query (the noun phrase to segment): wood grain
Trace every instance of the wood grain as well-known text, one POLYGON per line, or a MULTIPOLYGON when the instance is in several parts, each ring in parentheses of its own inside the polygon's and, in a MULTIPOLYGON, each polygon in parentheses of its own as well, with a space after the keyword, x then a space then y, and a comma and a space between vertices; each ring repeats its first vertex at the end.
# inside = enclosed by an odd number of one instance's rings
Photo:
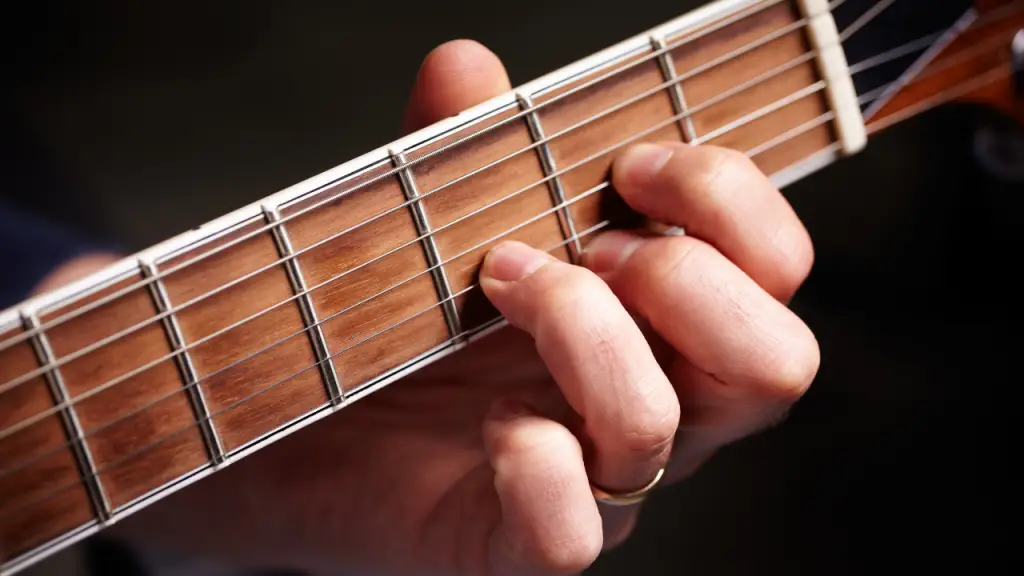
MULTIPOLYGON (((169 359, 74 404, 104 490, 112 506, 117 507, 203 465, 207 456, 193 412, 174 361, 169 359)), ((148 290, 140 287, 112 302, 62 323, 46 331, 57 358, 71 354, 107 337, 148 321, 144 327, 92 352, 71 361, 60 368, 69 396, 75 398, 169 354, 171 350, 161 322, 152 321, 157 311, 148 290)), ((60 316, 76 307, 88 304, 140 281, 142 276, 133 275, 68 307, 54 309, 42 317, 44 322, 60 316)))
MULTIPOLYGON (((191 353, 216 428, 227 450, 232 450, 327 402, 327 396, 297 304, 293 300, 192 348, 191 353)), ((194 342, 291 298, 293 294, 285 269, 278 264, 240 283, 186 308, 177 314, 186 342, 194 342)), ((277 249, 269 232, 254 236, 165 278, 171 305, 179 305, 279 260, 277 249)), ((253 220, 213 243, 183 253, 161 264, 166 269, 263 226, 263 220, 253 220)))
MULTIPOLYGON (((750 115, 819 81, 814 59, 761 81, 751 88, 707 106, 708 102, 736 86, 765 75, 810 52, 804 28, 800 28, 681 82, 689 107, 706 106, 692 116, 698 138, 750 115)), ((678 75, 686 75, 708 62, 738 50, 772 34, 799 20, 800 16, 793 3, 784 2, 702 37, 687 41, 695 32, 670 38, 671 43, 684 42, 671 52, 678 75)), ((811 95, 711 140, 709 144, 747 151, 826 113, 830 109, 822 91, 811 95)), ((772 174, 797 162, 826 147, 836 140, 831 124, 826 123, 754 157, 754 162, 767 174, 772 174)))
POLYGON ((444 342, 449 337, 439 301, 412 218, 408 207, 394 209, 406 200, 396 177, 388 177, 362 187, 356 187, 390 170, 388 163, 282 209, 282 214, 289 215, 330 198, 335 200, 301 214, 287 224, 297 251, 329 237, 338 236, 300 255, 299 260, 309 286, 328 283, 312 292, 312 300, 323 325, 325 336, 343 388, 350 392, 367 381, 444 342), (364 226, 358 224, 388 211, 392 211, 364 226))
MULTIPOLYGON (((431 157, 414 168, 414 174, 423 195, 433 191, 480 168, 507 156, 514 155, 494 166, 429 195, 423 201, 426 213, 433 228, 448 227, 436 233, 435 238, 449 279, 454 294, 478 283, 479 269, 485 255, 495 244, 508 240, 521 241, 542 250, 555 247, 568 236, 562 228, 548 184, 540 182, 545 178, 536 147, 525 151, 533 142, 525 120, 512 121, 431 157)), ((457 299, 458 309, 467 319, 463 327, 469 330, 499 315, 478 289, 457 299)), ((410 159, 419 158, 473 132, 486 129, 516 114, 520 108, 512 107, 491 118, 424 146, 409 154, 410 159)), ((563 246, 550 252, 559 259, 569 262, 569 250, 563 246)))
MULTIPOLYGON (((0 559, 6 561, 34 547, 90 521, 93 517, 93 512, 73 454, 66 446, 67 438, 59 416, 55 415, 44 419, 0 441, 0 559)), ((5 429, 49 409, 55 404, 44 379, 39 377, 0 394, 0 429, 5 429)), ((0 380, 5 382, 32 371, 40 365, 29 343, 25 342, 0 352, 0 380)), ((21 332, 16 330, 0 334, 0 341, 21 332)))
MULTIPOLYGON (((402 187, 386 161, 280 208, 292 243, 315 310, 344 390, 351 392, 419 355, 452 341, 402 187)), ((176 312, 186 343, 193 343, 253 315, 259 316, 189 350, 216 429, 227 449, 232 451, 327 403, 327 395, 293 289, 271 234, 265 231, 166 277, 165 282, 172 306, 205 297, 176 312), (220 287, 262 267, 269 268, 230 288, 220 287)), ((474 285, 487 245, 461 254, 540 214, 551 213, 501 239, 516 239, 547 249, 567 238, 543 173, 536 150, 522 150, 533 142, 525 121, 517 120, 438 154, 411 169, 426 217, 436 232, 435 240, 454 293, 474 285), (436 189, 510 153, 514 155, 499 165, 440 190, 436 189), (488 209, 480 209, 520 190, 524 191, 488 209)), ((116 507, 153 489, 206 463, 206 452, 176 364, 166 361, 76 406, 101 471, 101 484, 116 507)), ((648 49, 532 96, 539 105, 613 70, 620 73, 541 108, 537 116, 548 136, 602 115, 548 143, 557 169, 566 169, 676 115, 660 66, 648 49), (651 89, 655 92, 609 115, 605 111, 651 89)), ((55 415, 0 441, 0 554, 5 560, 92 520, 92 511, 59 417, 55 415)), ((63 372, 71 394, 82 394, 172 351, 161 323, 155 322, 134 334, 68 363, 63 372)), ((689 107, 700 106, 724 92, 808 52, 805 31, 800 30, 681 82, 689 107)), ((782 3, 670 51, 677 74, 683 74, 798 20, 793 3, 782 3)), ((143 288, 49 331, 57 355, 67 355, 157 313, 148 291, 143 288)), ((810 61, 692 115, 697 135, 706 135, 818 81, 815 65, 810 61)), ((715 144, 747 151, 827 112, 823 94, 817 93, 711 140, 715 144)), ((0 426, 7 428, 54 405, 44 380, 36 379, 0 395, 0 426)), ((835 142, 828 123, 755 157, 765 172, 776 172, 835 142)), ((578 233, 608 219, 625 225, 635 217, 613 190, 607 189, 569 208, 578 233)), ((558 177, 568 198, 575 198, 607 180, 612 160, 623 148, 616 148, 558 177)), ((262 218, 254 218, 225 233, 157 262, 161 269, 172 267, 265 226, 262 218)), ((517 113, 510 107, 406 153, 410 161, 517 113)), ((20 344, 0 353, 0 382, 15 378, 38 365, 30 345, 20 344)), ((474 328, 497 314, 478 289, 456 300, 464 328, 474 328)), ((682 119, 645 136, 646 141, 684 141, 682 119)), ((140 279, 133 276, 68 307, 75 308, 140 279)), ((897 101, 893 107, 920 100, 933 86, 897 101)), ((553 253, 567 261, 571 251, 563 247, 553 253)), ((51 309, 43 320, 65 312, 51 309)), ((672 44, 688 36, 665 39, 672 44)))
MULTIPOLYGON (((610 68, 595 72, 535 97, 537 103, 545 102, 613 70, 620 72, 546 106, 539 111, 540 120, 548 134, 559 132, 606 111, 661 84, 665 81, 656 59, 651 59, 627 69, 629 65, 648 56, 650 49, 610 68)), ((666 90, 661 90, 554 139, 549 143, 557 168, 562 169, 575 164, 670 118, 675 114, 669 94, 666 90)), ((610 218, 620 219, 630 213, 613 190, 608 189, 572 204, 571 213, 578 230, 586 229, 610 218)), ((612 160, 625 148, 619 148, 570 170, 561 178, 567 197, 573 198, 609 179, 612 160)), ((683 141, 683 136, 680 122, 666 126, 637 141, 683 141)), ((583 238, 584 246, 592 238, 583 238)))

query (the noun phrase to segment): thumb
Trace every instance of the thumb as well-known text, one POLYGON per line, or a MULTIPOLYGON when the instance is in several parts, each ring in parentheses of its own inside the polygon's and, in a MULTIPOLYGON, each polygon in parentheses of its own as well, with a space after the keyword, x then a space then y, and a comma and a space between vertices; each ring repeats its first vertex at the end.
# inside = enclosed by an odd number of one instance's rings
POLYGON ((409 99, 403 124, 403 133, 411 132, 467 109, 511 89, 510 81, 500 60, 495 54, 479 43, 469 40, 454 40, 441 45, 428 54, 422 63, 409 99))

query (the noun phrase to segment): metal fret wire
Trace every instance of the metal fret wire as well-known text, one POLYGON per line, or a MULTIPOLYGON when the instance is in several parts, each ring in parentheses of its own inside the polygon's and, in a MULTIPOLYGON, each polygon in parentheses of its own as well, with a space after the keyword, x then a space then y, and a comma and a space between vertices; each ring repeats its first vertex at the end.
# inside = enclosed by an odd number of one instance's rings
MULTIPOLYGON (((289 376, 277 381, 207 417, 212 418, 242 404, 284 382, 326 361, 417 317, 436 307, 443 305, 443 301, 434 304, 388 327, 383 329, 344 349, 289 376)), ((939 94, 928 102, 928 108, 956 96, 1008 76, 1007 72, 1000 67, 996 67, 983 74, 961 83, 939 94)), ((178 434, 193 428, 193 424, 165 436, 161 439, 97 470, 93 475, 97 477, 107 470, 136 455, 152 449, 178 434)), ((569 238, 562 241, 548 251, 563 246, 583 236, 594 232, 610 224, 610 221, 605 221, 582 232, 575 238, 569 238)), ((50 498, 68 485, 51 491, 49 494, 31 502, 22 504, 17 510, 33 503, 38 503, 50 498)), ((581 199, 586 194, 592 194, 609 185, 607 181, 569 201, 570 203, 581 199)), ((445 346, 473 331, 468 330, 442 342, 437 346, 445 346)), ((451 296, 453 300, 479 286, 475 284, 451 296)), ((545 215, 561 207, 557 207, 545 211, 545 215)), ((7 475, 10 471, 0 474, 0 476, 7 475)), ((830 112, 821 116, 829 116, 830 112)), ((482 244, 490 243, 493 239, 482 244)), ((372 378, 366 382, 373 382, 372 378)), ((751 150, 763 147, 759 146, 751 150)))
MULTIPOLYGON (((551 98, 475 132, 466 135, 410 161, 406 167, 411 168, 435 156, 507 124, 523 118, 527 115, 564 99, 658 57, 663 53, 690 43, 787 0, 769 0, 771 1, 741 11, 657 51, 652 52, 619 68, 609 71, 551 98)), ((155 277, 133 284, 42 324, 37 330, 46 330, 95 309, 151 282, 169 275, 267 231, 274 226, 266 225, 216 247, 205 253, 162 271, 155 277)), ((398 174, 400 169, 391 169, 366 181, 360 183, 337 196, 323 199, 305 208, 283 217, 279 223, 284 223, 365 187, 398 174)), ((23 332, 0 343, 0 352, 29 338, 31 334, 23 332)), ((352 176, 351 174, 323 185, 314 190, 304 193, 302 197, 316 194, 352 176)), ((822 14, 812 14, 787 26, 796 26, 793 30, 806 25, 809 20, 822 14)), ((109 280, 104 285, 90 288, 99 289, 117 281, 109 280)), ((695 74, 701 71, 698 67, 688 74, 695 74)), ((731 52, 719 58, 738 55, 731 52)), ((736 52, 748 49, 749 45, 739 48, 736 52)), ((755 47, 760 40, 750 43, 755 47)), ((685 75, 679 78, 686 79, 685 75)))
MULTIPOLYGON (((774 3, 739 14, 703 32, 654 52, 621 68, 595 78, 575 88, 474 133, 468 135, 408 163, 410 167, 446 150, 586 88, 655 57, 660 57, 670 50, 734 22, 738 16, 746 17, 775 4, 774 3)), ((331 197, 283 218, 278 222, 253 231, 199 256, 163 271, 156 276, 127 287, 43 324, 38 330, 45 330, 99 307, 147 283, 152 282, 299 216, 337 198, 331 197)), ((629 105, 664 88, 669 88, 786 34, 806 24, 810 16, 735 50, 632 98, 614 110, 629 105)), ((280 260, 267 265, 176 307, 121 331, 59 360, 55 367, 79 357, 162 318, 240 283, 281 263, 280 260)), ((613 112, 608 110, 499 159, 423 194, 424 197, 462 181, 519 154, 543 145, 569 131, 613 112)), ((313 249, 326 242, 410 205, 411 199, 297 252, 296 256, 313 249)), ((0 394, 11 387, 42 374, 48 367, 43 367, 0 386, 0 394)), ((398 170, 391 170, 345 191, 342 196, 395 174, 398 170)), ((0 343, 1 351, 32 335, 26 331, 0 343)), ((851 75, 882 63, 861 62, 851 67, 851 75)), ((818 51, 811 51, 784 66, 794 66, 816 55, 818 51)), ((839 0, 829 5, 830 12, 843 4, 846 0, 839 0)), ((694 108, 689 111, 693 115, 711 104, 707 101, 702 108, 694 108)), ((332 186, 334 182, 323 185, 321 189, 332 186)), ((781 73, 784 69, 780 68, 775 73, 781 73)), ((285 304, 292 299, 278 303, 285 304)))
MULTIPOLYGON (((202 344, 266 313, 301 297, 327 284, 338 280, 346 275, 420 241, 428 235, 424 235, 411 241, 341 274, 300 292, 285 300, 238 321, 165 356, 157 359, 75 398, 74 401, 83 400, 101 392, 164 361, 186 352, 190 349, 202 344)), ((423 196, 433 193, 500 163, 524 151, 546 143, 552 139, 570 132, 589 122, 593 121, 619 110, 663 89, 674 82, 678 82, 686 77, 680 78, 660 84, 610 108, 534 143, 521 151, 511 153, 433 190, 423 196)), ((809 51, 794 59, 730 89, 676 117, 684 117, 700 112, 732 96, 809 60, 816 55, 816 51, 809 51)), ((469 217, 522 193, 535 186, 594 159, 590 157, 544 179, 535 184, 512 193, 465 216, 454 222, 433 231, 434 234, 469 217)), ((142 327, 152 319, 151 319, 113 335, 92 345, 65 357, 50 367, 56 367, 75 359, 123 336, 128 332, 142 327)), ((27 380, 45 373, 48 367, 44 367, 0 386, 0 393, 27 380)), ((0 433, 0 439, 16 432, 48 415, 43 413, 27 422, 23 421, 0 433)), ((888 60, 873 57, 855 65, 858 73, 869 69, 888 60)), ((363 224, 361 223, 352 228, 340 232, 300 251, 296 252, 295 256, 342 235, 363 224)), ((808 129, 829 121, 823 116, 809 122, 808 129)), ((720 135, 720 130, 703 137, 698 143, 709 140, 720 135)), ((187 303, 166 312, 169 314, 178 311, 199 299, 187 303)), ((240 282, 263 270, 262 269, 232 282, 240 282)), ((905 48, 901 46, 890 50, 883 54, 901 51, 905 48)), ((860 98, 861 103, 869 101, 868 93, 860 98)), ((937 69, 921 75, 922 79, 939 70, 937 69)), ((230 367, 229 365, 208 376, 212 376, 230 367)), ((295 333, 278 342, 292 338, 295 333)), ((907 44, 918 44, 919 39, 907 44)), ((785 134, 773 140, 780 140, 785 134)), ((212 295, 211 292, 199 298, 212 295)), ((764 150, 758 150, 754 153, 760 153, 764 150)), ((795 130, 804 127, 799 125, 795 130)), ((403 207, 398 205, 394 210, 403 207)), ((393 286, 384 292, 397 287, 393 286)))
MULTIPOLYGON (((86 437, 96 434, 120 421, 135 415, 191 386, 195 386, 288 340, 347 312, 358 306, 431 271, 432 267, 419 272, 413 276, 372 296, 320 320, 316 323, 295 332, 268 346, 215 371, 198 380, 153 401, 133 412, 89 432, 86 437)), ((698 139, 697 144, 701 144, 746 124, 770 112, 823 89, 824 83, 819 81, 751 113, 728 125, 728 130, 717 130, 698 139)), ((542 218, 553 214, 606 188, 611 183, 606 181, 523 222, 436 265, 443 266, 454 261, 542 218)), ((646 136, 678 121, 680 115, 674 115, 555 173, 551 177, 567 172, 646 136)), ((71 400, 72 405, 118 383, 112 380, 71 400)), ((488 207, 486 206, 446 225, 450 227, 488 207)), ((55 406, 39 417, 45 417, 60 407, 55 406)), ((14 433, 9 429, 0 434, 0 439, 14 433)), ((20 430, 29 424, 23 422, 16 425, 20 430)), ((131 377, 142 370, 137 370, 122 378, 131 377)), ((0 472, 2 478, 13 471, 0 472)), ((539 184, 531 184, 526 190, 539 184)), ((445 228, 440 226, 435 233, 445 228)), ((303 369, 300 373, 318 364, 303 369)))
MULTIPOLYGON (((479 287, 479 284, 472 284, 464 289, 409 316, 329 356, 242 398, 214 413, 203 418, 211 420, 217 416, 226 412, 321 364, 390 330, 402 325, 479 287)), ((140 454, 152 449, 193 428, 192 424, 167 434, 160 439, 100 468, 93 468, 94 472, 80 477, 75 484, 66 484, 52 490, 42 497, 21 504, 12 510, 7 511, 1 518, 5 517, 25 507, 43 502, 67 488, 77 485, 78 481, 94 477, 98 479, 101 474, 140 454)), ((567 245, 572 242, 606 227, 613 222, 606 220, 572 237, 561 241, 547 250, 548 252, 567 245)), ((473 332, 476 328, 465 330, 438 343, 435 347, 439 347, 454 344, 460 339, 473 332)), ((607 187, 609 183, 604 183, 599 189, 607 187)))
MULTIPOLYGON (((447 188, 524 152, 545 145, 553 139, 634 103, 663 89, 677 87, 684 81, 803 27, 813 15, 794 22, 759 39, 650 89, 610 109, 501 158, 419 196, 424 197, 447 188)), ((120 331, 73 353, 60 358, 51 365, 45 366, 0 385, 0 393, 43 374, 50 369, 58 367, 128 335, 140 329, 234 286, 284 262, 287 258, 273 262, 177 306, 120 331)), ((157 274, 41 325, 37 330, 45 330, 92 310, 146 284, 151 283, 264 231, 274 229, 285 222, 337 198, 329 198, 315 204, 218 247, 193 259, 162 271, 157 274)), ((657 50, 641 59, 619 69, 607 73, 538 105, 525 108, 515 115, 454 142, 406 164, 409 168, 431 156, 520 117, 606 79, 654 57, 663 57, 669 51, 719 28, 713 28, 657 50)), ((418 199, 411 199, 296 252, 295 257, 318 247, 331 240, 361 227, 409 205, 418 199)), ((818 51, 812 50, 757 79, 736 87, 742 89, 749 84, 759 83, 816 56, 818 51)), ((689 110, 683 119, 689 120, 692 115, 740 91, 734 89, 689 110)), ((345 191, 344 195, 401 171, 396 168, 345 191)), ((0 343, 1 351, 32 335, 26 332, 0 343)), ((746 17, 775 4, 775 3, 742 12, 719 24, 723 26, 740 16, 746 17)), ((267 312, 298 298, 299 294, 263 311, 267 312)), ((861 62, 855 72, 851 66, 851 75, 883 62, 865 66, 861 62)), ((829 5, 829 12, 837 8, 846 0, 839 0, 829 5)))
MULTIPOLYGON (((528 191, 596 159, 618 148, 671 124, 687 114, 693 114, 716 103, 710 100, 697 107, 691 108, 687 113, 674 115, 614 145, 547 175, 540 180, 519 189, 431 231, 426 233, 302 291, 298 291, 290 297, 184 346, 78 395, 71 400, 73 404, 96 395, 165 361, 180 355, 281 306, 307 295, 313 291, 366 267, 464 221, 471 217, 528 191)), ((819 81, 695 140, 691 144, 704 143, 752 120, 770 113, 792 102, 824 88, 824 81, 819 81)), ((57 367, 124 336, 119 332, 64 358, 49 367, 57 367)), ((43 412, 0 431, 1 440, 48 416, 48 412, 43 412)), ((43 367, 1 386, 0 393, 48 371, 43 367)), ((766 74, 728 90, 728 97, 764 80, 766 74)), ((205 376, 199 382, 231 368, 231 364, 205 376)), ((414 277, 433 271, 437 267, 431 266, 414 277)), ((292 337, 300 331, 276 342, 272 347, 292 337)), ((792 65, 788 62, 779 68, 790 69, 792 65)), ((167 312, 172 313, 178 311, 179 307, 167 312)), ((378 295, 397 287, 393 286, 378 295)), ((309 327, 320 325, 316 322, 309 327)), ((293 257, 297 256, 301 251, 297 251, 293 257)), ((247 360, 250 356, 236 362, 247 360)), ((795 60, 802 60, 805 55, 795 60)))
MULTIPOLYGON (((235 286, 259 274, 277 266, 287 259, 281 258, 165 311, 132 325, 72 353, 64 356, 51 365, 40 367, 33 371, 0 385, 0 394, 13 387, 45 373, 48 369, 61 366, 120 339, 153 323, 235 286)), ((420 195, 418 200, 439 192, 496 166, 520 154, 527 152, 640 101, 688 78, 685 74, 655 86, 609 108, 504 156, 420 195)), ((680 118, 688 118, 745 90, 780 74, 815 57, 818 52, 813 49, 776 68, 727 90, 679 115, 680 118)), ((326 237, 294 253, 292 257, 297 257, 401 209, 409 207, 414 200, 407 200, 387 210, 348 228, 326 237)), ((295 299, 296 295, 264 310, 268 312, 295 299)), ((284 223, 286 218, 282 217, 271 228, 284 223)), ((425 234, 418 237, 416 241, 426 239, 425 234)), ((321 287, 325 282, 311 289, 321 287)), ((410 161, 405 165, 411 165, 414 161, 410 161)), ((753 49, 745 46, 743 50, 753 49)), ((724 56, 736 56, 732 53, 724 56)), ((544 179, 536 184, 548 181, 544 179)))
MULTIPOLYGON (((753 155, 758 154, 764 151, 772 146, 776 145, 779 143, 786 141, 786 138, 783 138, 793 132, 802 132, 828 121, 833 115, 830 111, 829 113, 824 114, 818 118, 811 121, 792 130, 781 136, 776 138, 771 141, 767 142, 764 144, 748 151, 748 154, 753 155)), ((975 78, 975 82, 970 82, 970 83, 972 87, 968 90, 973 89, 973 85, 978 83, 977 80, 986 80, 986 82, 985 83, 993 81, 999 77, 1002 77, 1000 76, 993 76, 994 71, 995 72, 999 72, 1001 70, 997 69, 992 69, 989 73, 985 74, 981 77, 979 77, 975 78)), ((704 138, 705 141, 718 136, 722 134, 710 134, 704 138)), ((466 292, 469 289, 467 289, 451 297, 453 298, 458 296, 466 292)), ((373 338, 377 336, 381 333, 384 331, 382 331, 373 335, 368 338, 373 338)), ((462 256, 466 254, 465 253, 459 255, 452 259, 454 259, 462 256)), ((293 335, 283 339, 286 340, 294 336, 295 335, 293 335)), ((434 304, 431 308, 435 307, 441 303, 437 303, 439 304, 434 304)), ((388 291, 398 286, 396 286, 385 290, 388 291)), ((673 122, 679 119, 677 118, 673 118, 672 120, 673 122)), ((581 199, 581 196, 576 198, 573 200, 577 200, 581 199)), ((965 83, 961 83, 961 85, 968 84, 966 81, 965 83)), ((559 245, 561 246, 566 244, 564 242, 559 245)), ((841 1, 836 4, 837 7, 837 5, 842 3, 842 1, 841 1)), ((2 475, 6 475, 10 472, 6 472, 2 475)), ((152 404, 154 404, 160 401, 161 400, 157 400, 157 401, 152 404)), ((304 332, 307 330, 303 330, 298 333, 304 332)), ((572 241, 573 239, 571 238, 567 241, 572 241)), ((390 327, 384 330, 385 331, 391 328, 390 327)), ((98 432, 98 430, 94 431, 93 432, 93 433, 98 432)), ((584 234, 592 231, 592 230, 584 233, 584 234)), ((570 167, 566 169, 570 169, 573 167, 570 167)), ((371 298, 377 297, 376 296, 376 295, 372 297, 371 298)), ((417 313, 417 315, 421 314, 422 312, 421 313, 417 313)), ((938 95, 942 97, 942 94, 938 95)), ((603 155, 605 153, 603 153, 599 155, 603 155)), ((189 426, 190 429, 193 426, 189 426)), ((261 351, 256 354, 263 352, 261 351)), ((114 424, 112 423, 107 426, 114 424)), ((214 415, 211 415, 211 419, 212 417, 214 415)), ((591 160, 587 160, 585 161, 589 161, 591 160)), ((405 282, 407 281, 403 281, 403 283, 405 282)), ((578 238, 579 236, 575 237, 578 238)), ((348 350, 348 348, 345 349, 348 350)), ((560 207, 555 207, 558 208, 560 207)), ((403 322, 405 321, 404 319, 403 322)), ((339 354, 341 353, 340 351, 339 354)), ((151 403, 150 406, 152 405, 151 403)), ((220 413, 219 411, 218 414, 220 413)))

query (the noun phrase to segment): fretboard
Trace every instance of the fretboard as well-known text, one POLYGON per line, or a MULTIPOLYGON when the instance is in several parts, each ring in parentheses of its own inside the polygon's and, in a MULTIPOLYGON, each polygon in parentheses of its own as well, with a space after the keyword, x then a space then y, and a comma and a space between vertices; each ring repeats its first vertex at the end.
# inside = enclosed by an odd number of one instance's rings
POLYGON ((476 285, 479 265, 488 248, 505 239, 521 240, 573 263, 596 232, 635 220, 607 183, 614 154, 633 142, 666 140, 731 147, 746 152, 780 187, 864 145, 864 125, 826 1, 723 0, 623 43, 152 248, 66 288, 32 300, 0 315, 0 556, 5 570, 21 567, 212 472, 219 467, 347 405, 503 325, 476 285))

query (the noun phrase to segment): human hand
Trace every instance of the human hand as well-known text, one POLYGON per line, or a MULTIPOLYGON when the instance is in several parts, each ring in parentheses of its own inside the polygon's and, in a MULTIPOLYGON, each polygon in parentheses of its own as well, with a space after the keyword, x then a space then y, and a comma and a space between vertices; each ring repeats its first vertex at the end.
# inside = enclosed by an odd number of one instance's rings
MULTIPOLYGON (((818 349, 812 333, 784 304, 806 278, 813 257, 806 231, 779 192, 744 156, 721 149, 675 145, 665 148, 635 146, 615 161, 614 186, 634 209, 659 221, 684 227, 687 236, 658 236, 627 232, 608 232, 590 244, 582 267, 571 266, 521 244, 506 243, 490 251, 480 276, 484 292, 517 329, 506 329, 248 457, 114 527, 122 536, 170 545, 235 562, 375 574, 562 574, 580 572, 604 549, 623 541, 634 525, 640 506, 609 508, 596 504, 590 484, 620 493, 643 486, 666 467, 665 484, 687 476, 719 448, 774 422, 807 389, 818 367, 818 349)), ((475 43, 455 41, 434 50, 421 68, 406 117, 407 130, 433 122, 510 89, 498 58, 475 43)))

